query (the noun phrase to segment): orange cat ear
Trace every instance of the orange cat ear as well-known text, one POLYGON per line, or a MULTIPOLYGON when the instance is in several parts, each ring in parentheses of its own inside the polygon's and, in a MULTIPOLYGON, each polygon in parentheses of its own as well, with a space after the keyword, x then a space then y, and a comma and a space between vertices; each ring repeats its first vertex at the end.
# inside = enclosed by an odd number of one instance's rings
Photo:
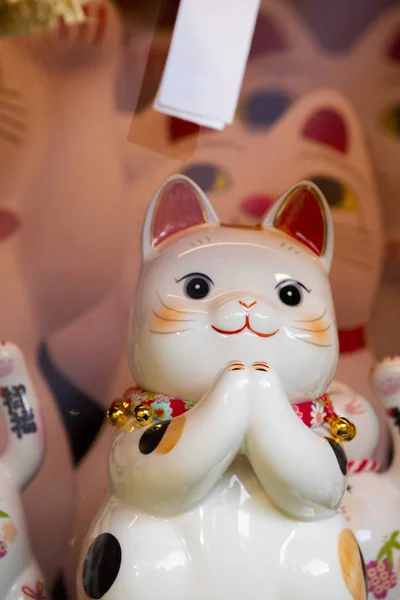
POLYGON ((333 253, 333 226, 329 207, 322 193, 316 185, 310 182, 304 181, 290 188, 270 209, 263 223, 267 227, 272 227, 282 232, 306 248, 321 260, 326 270, 329 271, 333 253))
POLYGON ((210 203, 201 188, 189 178, 182 175, 173 175, 159 188, 153 198, 145 219, 143 234, 143 255, 146 260, 157 246, 178 233, 193 227, 203 225, 207 223, 218 223, 218 219, 210 203))

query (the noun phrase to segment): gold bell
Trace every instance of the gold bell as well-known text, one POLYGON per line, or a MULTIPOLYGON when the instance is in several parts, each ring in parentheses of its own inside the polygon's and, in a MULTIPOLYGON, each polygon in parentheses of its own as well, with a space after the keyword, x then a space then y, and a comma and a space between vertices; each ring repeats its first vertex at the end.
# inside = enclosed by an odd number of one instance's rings
POLYGON ((133 413, 136 420, 139 425, 144 426, 152 422, 153 418, 152 408, 145 404, 140 404, 136 406, 133 413))
POLYGON ((113 426, 119 428, 123 427, 127 423, 128 419, 128 411, 124 407, 120 406, 116 406, 114 405, 107 411, 106 416, 108 423, 113 426))
POLYGON ((343 417, 337 417, 330 420, 331 433, 333 437, 343 442, 348 442, 354 439, 356 435, 356 426, 347 419, 343 417))
POLYGON ((36 32, 55 28, 60 18, 64 20, 67 25, 71 25, 83 22, 86 18, 82 7, 86 0, 0 0, 0 37, 28 35, 36 32))

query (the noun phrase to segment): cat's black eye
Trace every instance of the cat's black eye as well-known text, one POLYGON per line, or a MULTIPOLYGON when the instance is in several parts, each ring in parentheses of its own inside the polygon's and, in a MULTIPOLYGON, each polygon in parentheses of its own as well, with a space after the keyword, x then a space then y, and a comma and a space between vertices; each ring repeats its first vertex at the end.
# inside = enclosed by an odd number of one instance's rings
POLYGON ((278 284, 277 289, 278 295, 281 302, 288 306, 293 307, 298 306, 302 302, 303 296, 303 290, 309 291, 304 285, 298 282, 293 281, 281 282, 283 283, 278 284))
POLYGON ((190 165, 180 172, 194 181, 206 193, 217 191, 222 191, 229 187, 230 183, 230 179, 226 171, 214 164, 205 162, 203 163, 198 163, 190 165))
POLYGON ((213 282, 210 277, 204 274, 200 273, 192 273, 183 277, 176 282, 179 283, 180 281, 185 280, 184 287, 184 291, 187 297, 195 300, 199 300, 203 299, 210 293, 213 282))
POLYGON ((400 137, 400 105, 398 104, 390 108, 390 110, 386 111, 383 116, 382 123, 385 129, 391 134, 397 137, 400 137))
POLYGON ((348 211, 355 211, 358 207, 358 201, 354 191, 340 181, 331 177, 325 176, 310 176, 306 178, 311 181, 319 188, 329 204, 330 208, 333 208, 348 211))
POLYGON ((325 197, 330 207, 335 207, 339 206, 342 200, 343 190, 342 191, 343 186, 339 181, 331 178, 325 177, 318 176, 310 178, 310 179, 321 191, 325 197))
POLYGON ((251 128, 264 129, 270 126, 278 120, 293 102, 293 97, 286 92, 282 91, 261 90, 254 93, 243 99, 239 106, 239 111, 238 116, 243 123, 251 128))

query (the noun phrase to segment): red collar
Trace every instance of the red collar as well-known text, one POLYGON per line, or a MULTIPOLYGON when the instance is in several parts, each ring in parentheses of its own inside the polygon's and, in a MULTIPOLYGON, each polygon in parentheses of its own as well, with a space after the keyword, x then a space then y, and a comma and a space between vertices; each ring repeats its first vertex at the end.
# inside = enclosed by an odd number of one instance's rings
POLYGON ((360 326, 353 329, 346 329, 338 330, 340 354, 349 354, 365 348, 367 344, 366 343, 366 331, 364 326, 360 326))
MULTIPOLYGON (((145 404, 151 408, 152 418, 156 421, 170 420, 183 414, 188 411, 194 406, 194 402, 188 402, 160 394, 145 391, 138 387, 131 387, 123 394, 121 398, 113 402, 107 416, 109 423, 117 427, 126 427, 131 431, 135 426, 131 427, 134 413, 136 406, 145 404), (113 416, 113 409, 118 411, 117 416, 113 416)), ((312 428, 328 424, 338 416, 334 411, 333 404, 326 393, 315 400, 305 400, 292 405, 293 410, 306 426, 312 428)), ((354 461, 349 461, 348 468, 349 474, 365 471, 375 472, 380 471, 381 465, 369 459, 361 459, 354 461)))

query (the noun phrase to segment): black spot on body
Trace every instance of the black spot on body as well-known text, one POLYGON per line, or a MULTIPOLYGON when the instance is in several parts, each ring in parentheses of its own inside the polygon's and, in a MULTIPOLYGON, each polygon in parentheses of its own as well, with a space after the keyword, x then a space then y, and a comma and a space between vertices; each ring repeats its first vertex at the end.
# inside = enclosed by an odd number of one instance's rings
POLYGON ((139 449, 142 454, 150 454, 156 450, 167 430, 171 421, 170 420, 159 423, 157 423, 146 430, 141 437, 139 443, 139 449))
POLYGON ((347 467, 348 469, 347 459, 346 455, 341 445, 333 439, 331 438, 325 438, 329 443, 331 445, 332 449, 335 454, 338 461, 339 466, 343 475, 347 475, 347 467))
POLYGON ((114 583, 118 575, 120 569, 122 556, 121 548, 119 542, 112 534, 105 533, 98 536, 93 542, 89 549, 84 562, 82 578, 83 587, 86 594, 90 599, 97 600, 101 599, 110 589, 114 583))
POLYGON ((364 558, 361 550, 359 544, 358 546, 359 551, 360 555, 360 558, 362 566, 363 575, 364 579, 364 583, 366 592, 366 597, 368 597, 368 593, 369 589, 368 579, 366 567, 364 558))

